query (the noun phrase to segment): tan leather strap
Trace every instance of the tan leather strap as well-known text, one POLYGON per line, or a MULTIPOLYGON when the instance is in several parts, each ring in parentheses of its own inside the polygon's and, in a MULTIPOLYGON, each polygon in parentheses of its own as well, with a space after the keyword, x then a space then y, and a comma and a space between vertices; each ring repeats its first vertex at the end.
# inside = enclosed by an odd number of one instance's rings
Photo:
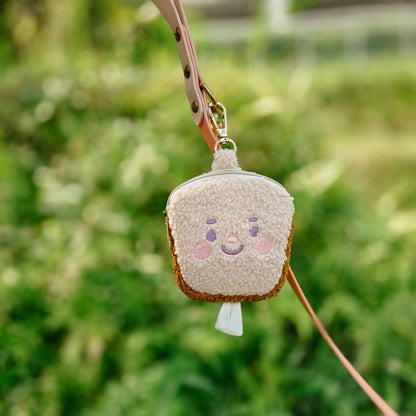
POLYGON ((153 0, 153 2, 158 8, 168 23, 175 37, 180 58, 185 78, 185 84, 188 100, 191 107, 194 123, 199 126, 204 139, 213 153, 217 139, 211 127, 205 92, 201 87, 203 80, 200 72, 194 45, 192 41, 183 7, 179 0, 153 0))
POLYGON ((291 268, 289 268, 287 279, 298 298, 310 316, 315 325, 323 337, 325 339, 336 355, 355 380, 377 407, 387 416, 398 416, 398 414, 391 408, 388 405, 372 388, 357 371, 342 353, 333 341, 316 315, 306 298, 291 268))
MULTIPOLYGON (((175 36, 180 57, 184 71, 187 96, 192 109, 194 122, 198 125, 205 140, 212 153, 214 152, 217 139, 211 127, 207 103, 204 90, 200 88, 203 81, 199 68, 195 49, 189 31, 185 14, 182 6, 179 0, 153 0, 154 4, 158 7, 170 26, 175 36)), ((323 337, 327 342, 339 359, 363 390, 379 409, 387 416, 398 416, 398 414, 392 409, 386 403, 371 387, 355 369, 338 348, 332 340, 311 307, 304 294, 290 267, 287 278, 295 293, 323 337)))

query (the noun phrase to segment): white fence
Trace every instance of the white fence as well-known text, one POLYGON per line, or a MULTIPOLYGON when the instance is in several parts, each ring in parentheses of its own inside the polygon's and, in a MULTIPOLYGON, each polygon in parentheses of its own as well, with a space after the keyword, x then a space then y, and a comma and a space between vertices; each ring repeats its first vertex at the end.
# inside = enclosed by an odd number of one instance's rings
MULTIPOLYGON (((277 43, 291 38, 294 43, 294 52, 303 56, 308 59, 314 59, 320 46, 338 40, 343 46, 343 52, 354 59, 361 60, 365 59, 372 51, 371 45, 372 39, 378 38, 378 49, 383 49, 383 38, 389 49, 401 54, 416 54, 416 3, 383 3, 315 9, 295 14, 290 14, 286 12, 287 5, 285 0, 269 0, 263 5, 264 9, 256 13, 256 17, 251 17, 248 13, 242 17, 239 9, 233 17, 231 5, 238 7, 239 1, 228 1, 227 6, 227 12, 225 18, 217 18, 221 13, 221 3, 217 0, 210 0, 209 4, 211 9, 215 7, 216 13, 210 15, 209 10, 204 19, 204 33, 199 35, 208 37, 212 41, 222 43, 242 42, 254 36, 266 36, 273 39, 277 43)), ((188 3, 198 4, 204 10, 199 0, 188 0, 188 3)), ((250 10, 247 0, 244 2, 246 11, 250 10)), ((256 5, 252 3, 251 10, 256 5)))

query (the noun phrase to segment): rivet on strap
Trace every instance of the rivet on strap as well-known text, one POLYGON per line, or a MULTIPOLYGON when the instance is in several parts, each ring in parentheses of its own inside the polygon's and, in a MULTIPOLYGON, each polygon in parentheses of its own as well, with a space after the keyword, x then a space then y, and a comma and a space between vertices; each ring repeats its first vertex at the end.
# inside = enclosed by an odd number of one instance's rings
POLYGON ((181 39, 181 31, 179 27, 176 27, 174 34, 176 40, 178 43, 181 39))

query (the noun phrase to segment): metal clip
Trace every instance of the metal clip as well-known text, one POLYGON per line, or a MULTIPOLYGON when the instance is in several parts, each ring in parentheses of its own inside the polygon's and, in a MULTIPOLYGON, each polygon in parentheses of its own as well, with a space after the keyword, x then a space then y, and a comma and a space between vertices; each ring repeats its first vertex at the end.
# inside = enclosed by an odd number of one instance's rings
POLYGON ((228 136, 227 131, 227 126, 226 109, 221 103, 217 102, 215 109, 210 103, 209 107, 209 115, 211 124, 214 131, 218 139, 225 138, 228 136))
POLYGON ((205 91, 211 101, 210 104, 211 106, 211 103, 214 109, 215 110, 217 106, 217 101, 214 95, 207 85, 204 81, 201 81, 200 84, 200 88, 201 88, 205 91))
MULTIPOLYGON (((208 108, 208 115, 212 129, 219 142, 220 140, 222 144, 226 143, 224 139, 228 139, 227 126, 227 118, 226 111, 225 107, 221 103, 217 101, 215 97, 211 91, 205 83, 201 81, 200 86, 207 94, 208 108)), ((216 144, 216 149, 218 146, 218 142, 216 144)))

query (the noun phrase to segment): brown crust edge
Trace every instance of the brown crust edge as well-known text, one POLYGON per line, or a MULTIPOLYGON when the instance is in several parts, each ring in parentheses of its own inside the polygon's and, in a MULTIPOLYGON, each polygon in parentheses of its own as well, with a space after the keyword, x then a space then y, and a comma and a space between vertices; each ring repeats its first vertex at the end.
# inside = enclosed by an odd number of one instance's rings
POLYGON ((194 300, 215 303, 239 303, 245 301, 249 301, 254 302, 268 299, 275 296, 279 293, 285 282, 288 274, 293 233, 293 221, 285 253, 287 258, 282 270, 282 274, 278 283, 272 290, 265 294, 261 295, 234 295, 210 294, 196 291, 189 286, 185 281, 182 276, 176 253, 175 252, 174 241, 169 223, 168 217, 166 215, 166 222, 170 244, 170 248, 172 256, 172 265, 179 289, 183 292, 190 298, 194 300))

